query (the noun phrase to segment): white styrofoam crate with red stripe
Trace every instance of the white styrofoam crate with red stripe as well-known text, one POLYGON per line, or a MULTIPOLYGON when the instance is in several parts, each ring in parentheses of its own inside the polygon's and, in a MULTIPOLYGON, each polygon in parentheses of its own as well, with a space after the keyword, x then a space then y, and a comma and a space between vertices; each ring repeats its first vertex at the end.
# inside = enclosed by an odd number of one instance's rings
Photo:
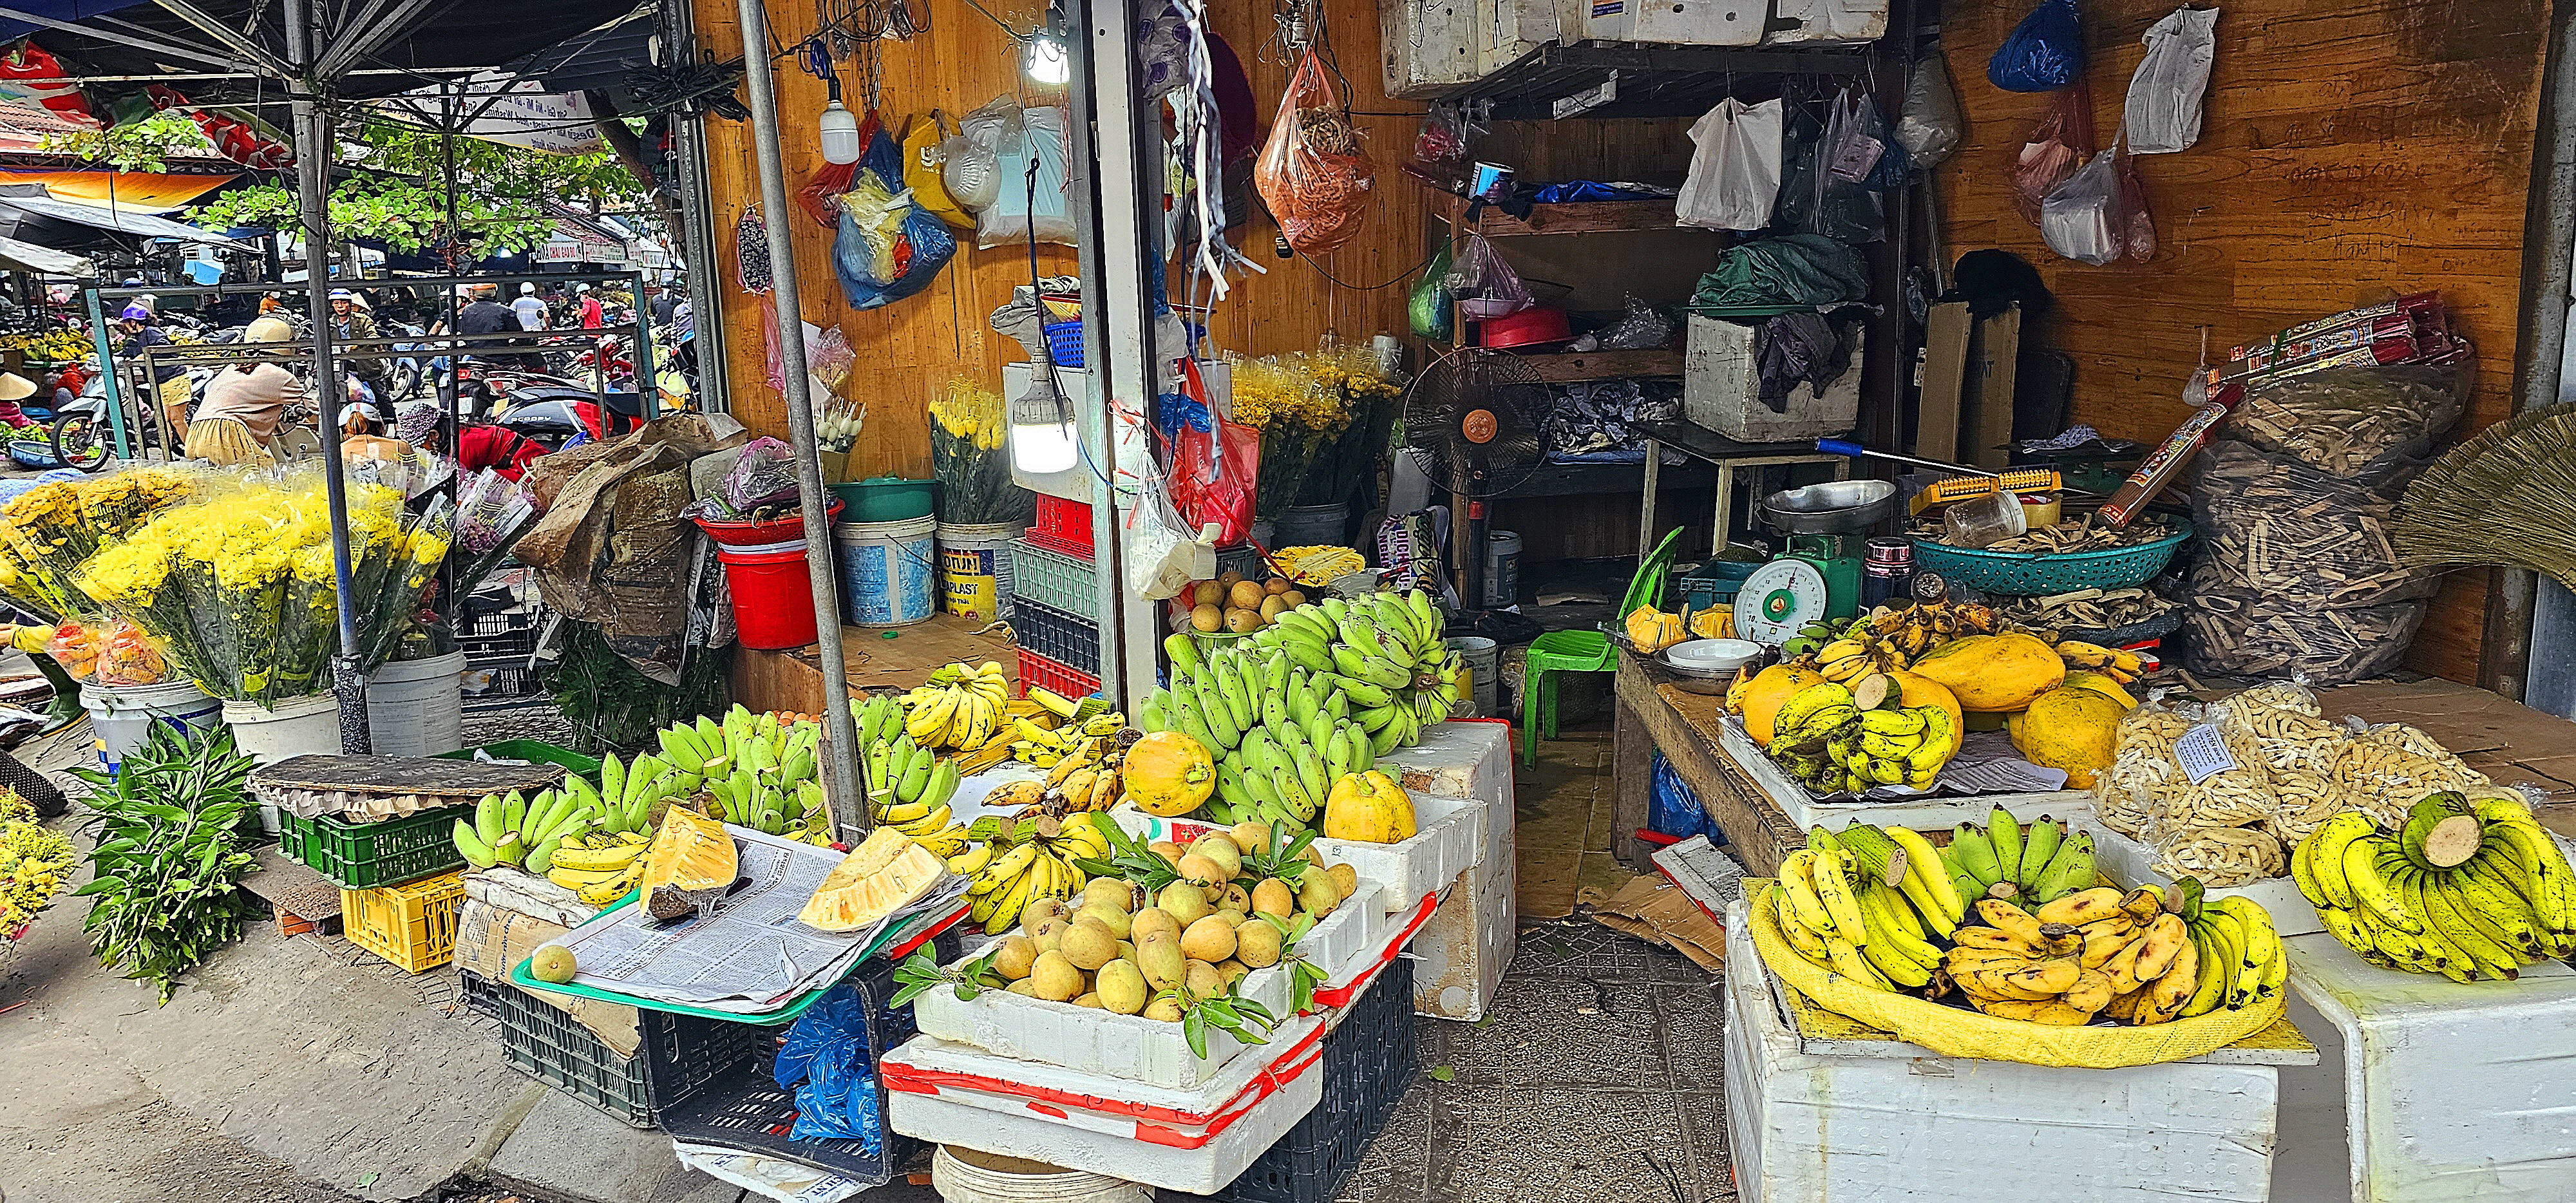
MULTIPOLYGON (((917 996, 913 1005, 921 1033, 940 1040, 967 1045, 1005 1058, 1062 1066, 1081 1073, 1111 1076, 1178 1090, 1205 1086, 1247 1047, 1224 1031, 1207 1031, 1205 1058, 1190 1051, 1180 1023, 1143 1018, 988 989, 961 1001, 952 989, 937 988, 917 996)), ((1375 884, 1364 880, 1353 899, 1314 925, 1297 947, 1317 965, 1330 968, 1370 947, 1369 937, 1383 919, 1375 884)), ((1282 1017, 1290 1015, 1293 987, 1287 969, 1271 967, 1250 972, 1239 985, 1240 994, 1282 1017)))
POLYGON ((1310 1015, 1281 1025, 1258 1056, 1237 1056, 1205 1081, 1186 1087, 1163 1086, 1005 1057, 969 1046, 927 1037, 911 1040, 881 1058, 879 1068, 889 1092, 888 1123, 895 1131, 917 1138, 1103 1174, 1171 1190, 1205 1195, 1229 1184, 1321 1101, 1324 1019, 1310 1015))
MULTIPOLYGON (((1407 790, 1415 811, 1417 834, 1390 845, 1316 837, 1310 846, 1328 863, 1350 863, 1362 882, 1373 882, 1386 889, 1379 902, 1384 912, 1407 910, 1424 896, 1438 892, 1475 863, 1482 848, 1488 803, 1476 799, 1433 796, 1407 790)), ((1156 817, 1127 802, 1110 812, 1128 834, 1146 842, 1168 840, 1185 846, 1201 836, 1226 829, 1199 819, 1156 817)))

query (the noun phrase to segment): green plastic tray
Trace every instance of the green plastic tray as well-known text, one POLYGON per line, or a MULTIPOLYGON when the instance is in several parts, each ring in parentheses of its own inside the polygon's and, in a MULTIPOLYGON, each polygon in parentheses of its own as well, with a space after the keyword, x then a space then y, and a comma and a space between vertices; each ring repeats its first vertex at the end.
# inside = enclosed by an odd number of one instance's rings
MULTIPOLYGON (((515 985, 527 990, 548 991, 634 1006, 640 1009, 764 1026, 776 1026, 793 1022, 811 1008, 841 978, 811 989, 779 1009, 767 1012, 743 1013, 706 1009, 652 999, 574 983, 547 983, 532 977, 527 957, 512 966, 507 977, 515 985)), ((877 942, 850 963, 852 973, 878 955, 896 929, 881 934, 877 942)), ((631 891, 589 921, 598 922, 635 903, 640 891, 631 891)), ((964 919, 966 908, 961 906, 955 915, 931 927, 921 940, 925 943, 964 919)))

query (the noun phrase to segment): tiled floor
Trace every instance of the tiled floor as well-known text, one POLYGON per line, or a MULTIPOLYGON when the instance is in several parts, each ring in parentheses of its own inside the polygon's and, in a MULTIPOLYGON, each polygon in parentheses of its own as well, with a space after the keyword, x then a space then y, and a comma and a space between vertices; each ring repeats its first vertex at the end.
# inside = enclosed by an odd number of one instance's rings
POLYGON ((1592 1203, 1713 1203, 1734 1198, 1720 1091, 1722 1014, 1717 981, 1680 955, 1569 915, 1583 885, 1615 889, 1629 874, 1611 856, 1607 732, 1571 732, 1542 746, 1540 763, 1520 775, 1518 836, 1521 925, 1518 950, 1487 1019, 1477 1024, 1416 1020, 1422 1072, 1337 1198, 1345 1203, 1592 1203))

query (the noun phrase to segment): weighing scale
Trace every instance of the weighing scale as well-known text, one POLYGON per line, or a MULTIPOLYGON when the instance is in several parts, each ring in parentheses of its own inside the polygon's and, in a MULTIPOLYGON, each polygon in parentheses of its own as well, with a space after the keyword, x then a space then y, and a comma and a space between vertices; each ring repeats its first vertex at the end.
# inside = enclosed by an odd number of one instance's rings
POLYGON ((1741 636, 1776 648, 1813 621, 1844 622, 1857 615, 1862 594, 1862 533, 1893 515, 1899 504, 1896 485, 1886 480, 1834 481, 1771 493, 1763 499, 1758 511, 1765 524, 1785 535, 1785 551, 1753 572, 1740 587, 1734 609, 1734 625, 1741 636))

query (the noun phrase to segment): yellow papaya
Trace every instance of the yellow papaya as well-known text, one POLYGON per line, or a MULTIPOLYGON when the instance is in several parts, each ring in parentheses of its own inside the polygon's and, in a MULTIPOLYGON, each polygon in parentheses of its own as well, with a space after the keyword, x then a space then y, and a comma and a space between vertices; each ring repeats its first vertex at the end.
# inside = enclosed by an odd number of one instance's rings
POLYGON ((2002 634, 1961 638, 1931 649, 1910 666, 1908 671, 1946 687, 1965 710, 1995 712, 2019 710, 2065 681, 2066 668, 2053 647, 2021 631, 2002 634))
POLYGON ((2014 745, 2030 763, 2067 771, 2069 788, 2084 789, 2094 786, 2096 774, 2112 762, 2118 724, 2130 708, 2116 700, 2089 688, 2065 686, 2040 695, 2009 727, 2014 745))

